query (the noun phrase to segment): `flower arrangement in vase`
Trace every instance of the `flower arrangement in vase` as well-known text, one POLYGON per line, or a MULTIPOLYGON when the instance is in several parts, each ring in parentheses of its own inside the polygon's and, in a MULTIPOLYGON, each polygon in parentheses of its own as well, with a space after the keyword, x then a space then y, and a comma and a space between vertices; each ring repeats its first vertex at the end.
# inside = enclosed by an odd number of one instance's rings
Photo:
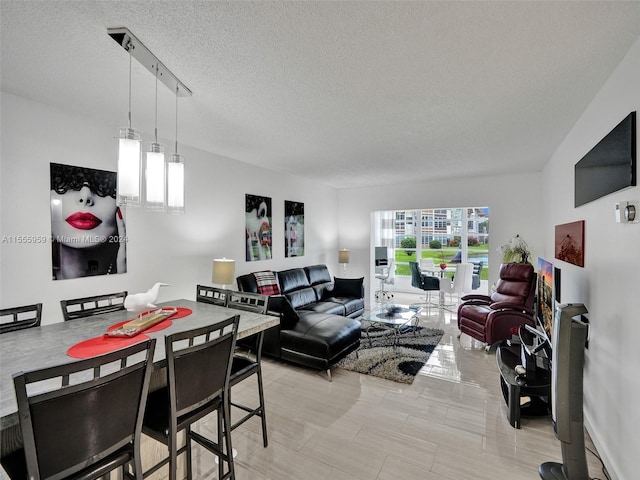
POLYGON ((441 262, 439 263, 439 267, 444 271, 447 267, 447 262, 446 264, 444 256, 444 252, 441 248, 439 254, 441 262))
POLYGON ((508 243, 501 246, 499 250, 502 254, 503 259, 503 263, 530 263, 531 252, 526 242, 517 233, 508 243))

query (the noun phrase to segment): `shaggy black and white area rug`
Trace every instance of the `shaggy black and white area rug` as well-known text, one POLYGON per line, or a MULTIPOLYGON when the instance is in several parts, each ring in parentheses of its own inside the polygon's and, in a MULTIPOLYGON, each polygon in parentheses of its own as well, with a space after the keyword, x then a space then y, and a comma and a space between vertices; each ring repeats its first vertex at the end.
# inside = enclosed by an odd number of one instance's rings
POLYGON ((353 352, 336 364, 337 366, 345 369, 383 378, 402 383, 412 383, 419 370, 424 366, 433 350, 444 334, 444 330, 421 327, 417 327, 415 333, 411 327, 399 333, 397 345, 393 347, 393 331, 372 327, 369 331, 370 341, 365 331, 367 327, 364 323, 362 333, 361 344, 357 351, 359 355, 353 352))

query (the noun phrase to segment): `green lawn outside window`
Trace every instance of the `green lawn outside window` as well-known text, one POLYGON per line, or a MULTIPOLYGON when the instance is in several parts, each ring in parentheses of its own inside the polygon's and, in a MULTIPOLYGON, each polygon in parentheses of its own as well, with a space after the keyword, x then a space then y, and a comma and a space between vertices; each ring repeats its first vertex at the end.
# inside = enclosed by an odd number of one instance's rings
MULTIPOLYGON (((443 261, 449 264, 451 259, 456 255, 459 247, 445 247, 435 250, 429 249, 422 250, 422 258, 433 258, 436 265, 443 261)), ((395 255, 396 269, 395 271, 396 275, 410 276, 410 272, 408 262, 415 261, 416 257, 415 251, 410 255, 407 254, 408 249, 396 248, 395 255)), ((473 262, 476 257, 488 257, 489 251, 487 245, 468 246, 468 261, 473 262)), ((481 272, 481 280, 488 280, 488 269, 486 263, 481 272)))

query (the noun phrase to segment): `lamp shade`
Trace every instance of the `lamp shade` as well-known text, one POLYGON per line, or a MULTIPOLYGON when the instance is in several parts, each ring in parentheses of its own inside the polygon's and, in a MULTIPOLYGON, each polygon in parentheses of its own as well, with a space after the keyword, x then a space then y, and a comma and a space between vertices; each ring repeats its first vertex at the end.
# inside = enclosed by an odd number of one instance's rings
POLYGON ((184 160, 181 155, 176 153, 169 155, 166 166, 166 180, 167 190, 166 194, 167 202, 167 210, 169 213, 184 214, 185 210, 184 173, 184 160))
POLYGON ((165 210, 165 167, 164 146, 154 142, 149 144, 146 152, 145 175, 145 206, 150 209, 161 210, 165 210))
POLYGON ((122 127, 119 131, 119 151, 118 158, 117 189, 118 203, 128 205, 140 205, 141 165, 141 136, 138 131, 127 127, 122 127))
POLYGON ((339 249, 339 263, 344 264, 345 264, 349 263, 350 259, 350 250, 345 249, 341 249, 340 251, 339 249))
POLYGON ((221 259, 213 259, 212 282, 219 285, 229 285, 234 283, 235 275, 235 260, 223 258, 221 259))

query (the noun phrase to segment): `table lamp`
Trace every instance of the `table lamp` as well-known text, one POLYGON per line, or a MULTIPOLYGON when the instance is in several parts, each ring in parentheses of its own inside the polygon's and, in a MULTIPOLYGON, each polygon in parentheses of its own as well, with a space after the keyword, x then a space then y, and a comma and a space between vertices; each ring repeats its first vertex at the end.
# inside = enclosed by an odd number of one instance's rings
POLYGON ((340 264, 343 264, 344 272, 345 275, 346 273, 347 265, 350 261, 350 250, 346 249, 342 249, 338 251, 339 255, 339 256, 338 260, 340 264))
POLYGON ((213 259, 212 276, 212 280, 213 284, 222 285, 226 290, 226 286, 234 284, 235 274, 235 260, 223 258, 221 259, 213 259))

